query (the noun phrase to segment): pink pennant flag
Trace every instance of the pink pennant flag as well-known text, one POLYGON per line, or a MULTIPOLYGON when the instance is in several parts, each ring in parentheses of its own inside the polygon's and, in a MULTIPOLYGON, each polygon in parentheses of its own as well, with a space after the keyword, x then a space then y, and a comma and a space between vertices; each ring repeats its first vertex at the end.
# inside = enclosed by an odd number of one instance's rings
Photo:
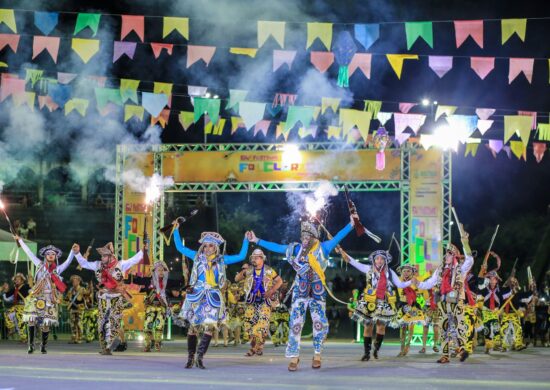
POLYGON ((471 57, 471 67, 482 80, 494 69, 495 59, 494 57, 471 57))
POLYGON ((417 105, 417 103, 411 103, 401 102, 403 103, 399 103, 399 110, 403 113, 408 113, 413 107, 417 105))
POLYGON ((89 75, 85 78, 95 84, 95 86, 102 88, 105 87, 107 79, 107 77, 105 76, 101 76, 89 75))
POLYGON ((59 108, 59 104, 58 106, 49 95, 44 95, 46 96, 38 96, 39 109, 41 109, 45 106, 47 107, 50 112, 52 112, 59 108))
POLYGON ((502 150, 504 145, 502 140, 489 140, 488 146, 491 151, 492 152, 494 157, 502 150))
POLYGON ((213 46, 197 46, 189 45, 187 51, 187 69, 196 62, 202 59, 206 64, 208 66, 217 48, 213 46))
POLYGON ((397 142, 397 145, 400 146, 404 143, 410 138, 411 134, 409 133, 399 133, 401 134, 397 134, 395 138, 395 142, 397 142))
POLYGON ((121 15, 122 20, 121 33, 121 41, 132 31, 136 33, 142 42, 144 42, 144 16, 134 15, 121 15))
POLYGON ((477 122, 477 127, 481 134, 484 135, 487 130, 493 125, 494 121, 492 120, 483 119, 479 119, 477 122))
POLYGON ((537 163, 540 163, 543 157, 545 152, 546 152, 547 146, 545 143, 534 142, 533 145, 533 153, 536 159, 537 163))
POLYGON ((419 114, 394 113, 394 122, 395 132, 396 138, 408 127, 416 134, 420 128, 424 123, 427 115, 419 114))
POLYGON ((60 37, 34 36, 33 43, 33 52, 32 59, 34 59, 45 49, 51 56, 54 62, 57 63, 57 59, 60 45, 60 37))
POLYGON ((163 49, 166 49, 166 51, 168 55, 172 55, 173 49, 173 44, 165 43, 151 43, 151 47, 153 51, 155 59, 158 59, 163 49))
POLYGON ((312 51, 310 57, 311 62, 318 71, 322 73, 326 72, 333 63, 334 61, 334 53, 328 52, 312 51))
POLYGON ((69 83, 77 77, 77 74, 73 73, 69 73, 59 72, 58 73, 57 79, 60 84, 67 84, 69 83))
POLYGON ((260 131, 264 136, 267 136, 267 134, 271 121, 269 120, 262 120, 258 122, 257 122, 254 127, 254 131, 253 132, 255 137, 260 131))
POLYGON ((527 116, 531 116, 533 120, 531 129, 534 130, 537 128, 537 112, 525 111, 518 111, 518 115, 527 116))
POLYGON ((477 43, 480 48, 483 48, 483 20, 467 20, 465 21, 454 21, 455 30, 456 38, 456 48, 460 47, 467 38, 471 36, 473 40, 477 43))
POLYGON ((509 85, 522 71, 530 84, 531 83, 533 74, 534 58, 509 58, 509 73, 508 77, 509 81, 509 85))
POLYGON ((135 42, 114 41, 113 58, 113 63, 117 61, 122 55, 126 55, 131 59, 133 59, 136 50, 137 44, 136 42, 135 42))
POLYGON ((436 73, 439 78, 442 78, 448 71, 452 69, 453 65, 453 56, 429 56, 429 67, 436 73))
POLYGON ((280 68, 283 64, 287 64, 290 70, 293 62, 296 55, 296 51, 286 50, 273 50, 273 72, 274 72, 280 68))
POLYGON ((25 92, 25 80, 13 77, 4 77, 3 74, 0 90, 0 101, 4 101, 8 97, 11 95, 24 94, 25 92))
POLYGON ((370 79, 371 75, 371 70, 372 54, 368 53, 356 53, 353 57, 348 67, 348 74, 350 78, 358 68, 362 71, 366 78, 370 79))
POLYGON ((496 110, 495 109, 487 108, 477 108, 476 111, 477 116, 481 119, 483 120, 487 120, 488 119, 494 114, 496 110))
POLYGON ((1 50, 7 45, 11 48, 14 53, 18 52, 17 51, 18 45, 20 39, 20 35, 16 34, 0 34, 0 50, 1 50))
POLYGON ((274 107, 286 105, 294 105, 297 97, 297 96, 298 95, 294 94, 276 93, 272 106, 274 107))

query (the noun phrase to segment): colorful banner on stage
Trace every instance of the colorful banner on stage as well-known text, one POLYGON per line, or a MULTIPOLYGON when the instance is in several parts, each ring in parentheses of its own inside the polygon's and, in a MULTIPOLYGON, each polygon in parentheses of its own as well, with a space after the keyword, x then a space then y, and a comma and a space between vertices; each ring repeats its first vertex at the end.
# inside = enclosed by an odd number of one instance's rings
POLYGON ((442 202, 443 158, 440 151, 430 150, 411 155, 410 168, 410 222, 410 264, 417 266, 420 274, 433 270, 440 264, 442 252, 442 223, 443 219, 442 202))
POLYGON ((167 153, 163 160, 163 176, 172 176, 175 182, 192 182, 196 183, 213 182, 224 182, 231 180, 238 182, 273 182, 296 181, 317 181, 321 180, 342 181, 401 180, 400 173, 401 155, 399 150, 386 150, 386 168, 382 171, 375 170, 376 156, 377 150, 342 150, 340 151, 301 151, 291 154, 281 151, 225 152, 217 151, 180 153, 182 152, 167 153))

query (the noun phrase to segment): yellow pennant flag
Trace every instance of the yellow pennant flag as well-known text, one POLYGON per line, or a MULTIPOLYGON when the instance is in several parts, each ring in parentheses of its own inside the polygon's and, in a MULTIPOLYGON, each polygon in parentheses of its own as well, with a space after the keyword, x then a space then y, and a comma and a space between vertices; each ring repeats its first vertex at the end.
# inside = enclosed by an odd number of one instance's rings
POLYGON ((65 116, 66 116, 75 109, 83 118, 86 114, 87 109, 90 102, 86 99, 74 98, 70 100, 65 104, 65 116))
POLYGON ((241 127, 245 127, 244 124, 244 122, 241 117, 232 116, 231 119, 231 134, 234 134, 237 130, 242 123, 244 125, 241 127))
POLYGON ((286 124, 286 122, 279 122, 279 123, 276 127, 276 139, 277 139, 282 135, 286 142, 290 133, 290 128, 289 130, 285 130, 286 124))
POLYGON ((280 46, 282 48, 284 48, 285 32, 285 28, 286 22, 261 21, 257 21, 257 29, 258 47, 262 47, 265 43, 269 36, 272 36, 280 46))
POLYGON ((0 23, 2 23, 6 24, 6 26, 10 28, 10 29, 13 33, 17 33, 16 20, 15 22, 14 10, 10 9, 0 9, 0 23))
POLYGON ((221 117, 215 125, 210 121, 204 127, 204 134, 221 135, 222 135, 226 120, 226 119, 222 118, 221 117))
POLYGON ((85 64, 99 51, 99 46, 100 40, 91 39, 73 38, 72 41, 72 48, 78 55, 85 64))
POLYGON ((351 109, 340 109, 339 123, 342 127, 343 135, 347 135, 349 133, 350 129, 356 126, 365 141, 368 137, 370 122, 372 118, 372 113, 368 112, 351 109))
POLYGON ((392 68, 395 72, 398 78, 399 78, 400 80, 402 71, 403 65, 404 60, 410 59, 411 60, 418 60, 418 55, 414 54, 387 54, 386 56, 392 68))
POLYGON ((157 94, 163 93, 167 95, 168 98, 170 98, 172 91, 173 84, 172 83, 154 82, 154 93, 157 94))
POLYGON ((331 47, 333 27, 333 23, 307 23, 307 38, 306 49, 308 49, 313 43, 316 38, 319 38, 329 52, 331 47))
POLYGON ((518 134, 524 143, 527 143, 532 129, 533 118, 531 116, 517 115, 504 115, 504 143, 508 142, 509 139, 516 133, 518 134))
POLYGON ((481 139, 469 139, 466 141, 466 145, 465 156, 466 157, 470 154, 474 157, 476 156, 478 149, 479 146, 481 142, 481 139))
POLYGON ((184 131, 187 131, 190 125, 194 123, 194 112, 191 112, 181 111, 178 117, 180 123, 184 129, 184 131))
POLYGON ((340 104, 341 100, 341 98, 334 98, 322 97, 321 112, 323 114, 325 113, 326 109, 331 108, 334 113, 336 113, 340 104))
POLYGON ((172 17, 163 17, 163 38, 169 35, 174 30, 178 31, 185 39, 189 40, 189 18, 172 17))
POLYGON ((143 106, 133 105, 125 105, 124 114, 124 122, 126 122, 133 117, 135 117, 141 121, 143 121, 144 113, 144 108, 143 106))
POLYGON ((32 111, 34 111, 34 105, 36 97, 36 93, 34 92, 26 92, 23 94, 24 93, 19 93, 13 94, 13 98, 15 106, 18 107, 22 105, 22 104, 26 104, 31 110, 32 111))
POLYGON ((230 48, 230 52, 231 54, 242 55, 246 55, 252 58, 255 58, 258 49, 254 48, 242 48, 232 47, 230 48))
POLYGON ((435 117, 436 122, 440 116, 444 114, 448 117, 454 114, 457 108, 457 106, 438 105, 436 110, 435 117))
POLYGON ((317 120, 321 111, 321 107, 319 106, 307 106, 305 107, 309 107, 313 108, 313 112, 312 115, 313 120, 317 120))
POLYGON ((331 138, 340 139, 341 137, 341 131, 342 131, 341 127, 337 126, 330 126, 329 125, 328 130, 327 138, 331 138))
POLYGON ((523 158, 526 162, 526 145, 521 141, 511 141, 510 143, 510 147, 514 155, 519 159, 523 158))
POLYGON ((501 21, 502 37, 501 41, 503 45, 515 32, 521 40, 525 42, 527 19, 502 19, 501 21))

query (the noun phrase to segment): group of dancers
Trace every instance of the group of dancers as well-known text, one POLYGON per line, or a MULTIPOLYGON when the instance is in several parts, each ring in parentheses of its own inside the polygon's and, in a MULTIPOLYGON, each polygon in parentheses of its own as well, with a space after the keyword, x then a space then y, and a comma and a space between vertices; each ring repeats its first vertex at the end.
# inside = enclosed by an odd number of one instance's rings
MULTIPOLYGON (((173 222, 174 242, 178 251, 193 262, 187 287, 180 293, 184 303, 176 309, 169 305, 167 294, 169 268, 162 260, 151 265, 151 277, 135 279, 137 283, 145 286, 145 352, 160 348, 166 317, 170 314, 176 323, 187 327, 187 368, 205 368, 204 359, 212 339, 222 329, 231 330, 238 343, 241 326, 250 345, 247 356, 261 356, 267 336, 274 333, 274 319, 289 320, 278 342, 287 344, 285 355, 289 360, 288 371, 297 371, 300 361, 301 337, 308 309, 312 320, 314 354, 311 363, 313 369, 321 369, 323 345, 327 338, 329 327, 326 310, 327 295, 334 296, 325 278, 330 253, 336 250, 345 261, 365 275, 366 287, 350 306, 351 317, 364 327, 364 352, 361 360, 378 359, 387 326, 401 328, 401 357, 408 354, 414 327, 420 323, 425 328, 422 352, 425 352, 428 326, 434 327, 434 351, 438 352, 437 345, 440 339, 442 356, 436 361, 442 364, 449 363, 453 355, 464 361, 472 354, 477 331, 483 334, 487 354, 493 348, 522 350, 525 346, 521 324, 523 316, 529 317, 537 298, 533 285, 521 291, 516 279, 512 277, 503 286, 496 268, 488 271, 484 268, 477 278, 471 272, 474 260, 466 231, 460 230, 464 255, 452 244, 446 248, 442 262, 430 275, 419 275, 413 265, 402 265, 395 271, 390 268, 392 257, 387 249, 371 252, 368 265, 361 263, 347 254, 338 244, 353 230, 359 218, 353 213, 349 223, 330 239, 321 242, 319 226, 311 220, 301 220, 300 242, 281 244, 258 238, 252 230, 245 233, 240 252, 233 255, 225 254, 225 239, 218 232, 203 232, 199 240, 199 247, 196 251, 184 245, 180 236, 178 219, 173 222), (290 289, 291 304, 285 318, 280 300, 283 281, 276 271, 265 263, 266 255, 263 250, 283 255, 296 274, 290 289), (228 281, 226 266, 246 260, 250 242, 256 246, 249 257, 250 265, 244 265, 232 284, 228 281), (425 297, 424 308, 419 303, 419 294, 425 297)), ((148 243, 130 259, 120 260, 116 258, 112 242, 98 249, 100 261, 88 261, 88 253, 81 255, 79 244, 74 244, 67 259, 58 265, 62 251, 51 245, 39 250, 40 260, 19 237, 14 237, 37 268, 32 287, 27 286, 23 274, 14 276, 14 287, 4 293, 4 299, 12 303, 11 317, 19 324, 20 337, 28 341, 28 354, 35 350, 35 334, 41 333, 40 351, 46 353, 50 328, 58 324, 58 305, 64 300, 69 308, 73 342, 78 343, 88 337, 82 326, 87 310, 94 309, 101 355, 111 355, 123 340, 121 325, 123 312, 130 299, 123 276, 142 260, 148 243), (61 275, 75 258, 81 268, 93 271, 99 287, 95 295, 81 285, 81 278, 75 275, 70 278, 71 288, 67 287, 61 275)))

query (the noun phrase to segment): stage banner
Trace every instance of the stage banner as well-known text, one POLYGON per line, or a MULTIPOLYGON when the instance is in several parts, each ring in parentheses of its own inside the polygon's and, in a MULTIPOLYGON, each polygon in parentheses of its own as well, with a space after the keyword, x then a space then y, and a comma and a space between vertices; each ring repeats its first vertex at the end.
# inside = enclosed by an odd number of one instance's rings
POLYGON ((410 168, 410 219, 409 223, 410 229, 410 257, 409 264, 416 265, 421 275, 427 271, 433 270, 441 263, 442 249, 442 234, 443 212, 442 208, 443 186, 443 157, 440 151, 434 150, 418 151, 411 155, 410 168))
MULTIPOLYGON (((123 323, 124 331, 137 331, 142 332, 144 329, 144 325, 145 309, 144 305, 145 293, 139 293, 132 292, 131 307, 123 311, 123 323)), ((139 286, 138 289, 139 292, 139 286)))
POLYGON ((291 153, 280 151, 214 151, 172 152, 164 154, 163 163, 163 176, 172 176, 176 183, 193 183, 224 182, 231 180, 238 182, 304 182, 324 180, 335 181, 392 181, 401 179, 401 154, 399 150, 385 150, 386 164, 384 171, 375 170, 377 150, 344 150, 330 151, 300 151, 291 153))

